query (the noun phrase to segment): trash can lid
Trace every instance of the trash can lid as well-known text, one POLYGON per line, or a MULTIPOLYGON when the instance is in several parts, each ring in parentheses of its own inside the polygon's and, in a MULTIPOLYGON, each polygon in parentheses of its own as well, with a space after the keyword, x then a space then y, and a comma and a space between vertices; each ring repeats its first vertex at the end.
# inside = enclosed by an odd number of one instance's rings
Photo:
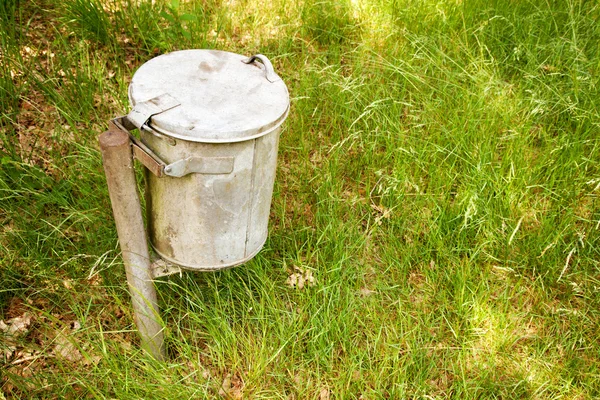
POLYGON ((213 50, 182 50, 156 57, 143 64, 135 73, 129 86, 129 100, 132 107, 158 97, 167 95, 176 106, 152 115, 148 123, 151 128, 165 135, 189 141, 209 143, 230 143, 252 139, 266 134, 277 128, 286 119, 289 108, 289 96, 286 85, 274 72, 270 63, 263 55, 255 56, 253 61, 247 57, 229 52, 213 50), (262 63, 256 61, 257 57, 262 63))

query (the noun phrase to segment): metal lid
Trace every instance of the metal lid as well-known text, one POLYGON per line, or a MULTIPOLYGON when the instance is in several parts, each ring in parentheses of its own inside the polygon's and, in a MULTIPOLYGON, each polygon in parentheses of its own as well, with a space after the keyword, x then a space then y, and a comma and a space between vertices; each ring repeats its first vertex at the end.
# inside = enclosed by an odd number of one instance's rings
POLYGON ((148 105, 156 112, 149 112, 140 126, 144 124, 164 135, 195 142, 216 143, 228 143, 252 139, 266 134, 277 128, 286 118, 289 107, 289 96, 286 85, 274 72, 268 59, 260 55, 249 58, 229 52, 212 50, 183 50, 161 55, 143 64, 135 73, 129 87, 129 100, 134 109, 133 114, 148 105))

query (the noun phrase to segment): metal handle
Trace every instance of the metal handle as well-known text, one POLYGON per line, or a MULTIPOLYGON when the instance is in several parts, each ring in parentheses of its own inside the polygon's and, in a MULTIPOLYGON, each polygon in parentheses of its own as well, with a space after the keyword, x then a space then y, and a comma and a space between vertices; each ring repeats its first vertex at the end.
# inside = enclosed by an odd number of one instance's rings
POLYGON ((265 71, 265 76, 268 81, 272 83, 282 80, 275 72, 272 64, 269 59, 265 56, 261 54, 256 54, 242 61, 246 64, 252 63, 258 59, 264 65, 265 71))
POLYGON ((234 157, 189 157, 164 166, 164 174, 173 177, 181 177, 191 173, 210 174, 228 174, 232 172, 234 168, 234 157))

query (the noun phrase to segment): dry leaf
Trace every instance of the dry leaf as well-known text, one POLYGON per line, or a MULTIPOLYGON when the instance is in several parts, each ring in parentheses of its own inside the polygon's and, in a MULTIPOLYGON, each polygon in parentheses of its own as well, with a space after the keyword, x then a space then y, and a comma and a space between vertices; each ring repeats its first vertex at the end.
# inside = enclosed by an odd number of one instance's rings
POLYGON ((239 400, 243 398, 242 390, 244 385, 242 379, 237 375, 227 374, 224 379, 220 389, 219 390, 219 395, 226 398, 230 399, 239 400))
POLYGON ((10 319, 5 323, 4 321, 0 321, 0 330, 8 336, 17 337, 27 332, 32 320, 31 316, 27 312, 21 316, 10 319))
POLYGON ((10 363, 14 366, 19 364, 28 363, 29 361, 33 361, 41 357, 41 353, 38 351, 30 351, 23 350, 16 352, 15 360, 10 363))
POLYGON ((315 286, 316 281, 310 269, 304 269, 300 267, 294 266, 294 272, 290 275, 286 281, 287 285, 293 288, 302 289, 306 286, 315 286))
POLYGON ((83 356, 77 348, 68 338, 61 334, 60 333, 56 339, 56 344, 53 351, 54 355, 58 358, 73 362, 79 361, 83 359, 83 356))
POLYGON ((330 392, 328 388, 322 388, 319 394, 319 400, 329 400, 330 398, 330 392))
POLYGON ((13 339, 14 339, 27 333, 32 322, 32 316, 26 313, 19 317, 12 318, 6 321, 0 320, 0 330, 5 336, 4 340, 3 353, 4 359, 7 360, 13 357, 22 358, 17 350, 17 347, 13 339))
POLYGON ((12 358, 12 357, 17 349, 16 346, 7 344, 5 343, 3 350, 3 355, 5 359, 6 360, 12 358))
POLYGON ((371 204, 371 208, 378 212, 379 215, 375 218, 375 222, 379 225, 381 225, 383 219, 389 219, 391 215, 391 210, 381 205, 371 204))
POLYGON ((374 290, 373 290, 366 288, 361 288, 359 292, 360 292, 361 297, 367 297, 375 293, 378 293, 374 290))
POLYGON ((102 359, 102 357, 97 355, 95 356, 89 357, 85 357, 85 358, 82 364, 85 366, 96 366, 102 359))
POLYGON ((76 331, 80 329, 81 329, 81 323, 79 321, 75 320, 76 321, 71 322, 71 327, 72 331, 76 331))
POLYGON ((381 205, 371 204, 371 207, 375 210, 380 214, 382 218, 389 218, 391 214, 391 210, 381 205))

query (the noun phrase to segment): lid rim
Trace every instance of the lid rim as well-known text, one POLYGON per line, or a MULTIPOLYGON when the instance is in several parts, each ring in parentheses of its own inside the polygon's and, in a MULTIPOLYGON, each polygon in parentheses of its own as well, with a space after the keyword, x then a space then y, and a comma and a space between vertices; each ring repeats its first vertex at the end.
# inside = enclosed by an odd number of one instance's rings
MULTIPOLYGON (((146 126, 160 134, 168 137, 189 142, 213 144, 236 143, 253 140, 269 134, 281 127, 281 126, 285 121, 289 113, 289 104, 288 107, 277 123, 265 130, 250 136, 245 136, 237 138, 219 139, 209 139, 186 136, 168 131, 152 124, 152 118, 146 126)), ((238 133, 243 133, 248 131, 244 131, 242 132, 235 132, 238 133)))

